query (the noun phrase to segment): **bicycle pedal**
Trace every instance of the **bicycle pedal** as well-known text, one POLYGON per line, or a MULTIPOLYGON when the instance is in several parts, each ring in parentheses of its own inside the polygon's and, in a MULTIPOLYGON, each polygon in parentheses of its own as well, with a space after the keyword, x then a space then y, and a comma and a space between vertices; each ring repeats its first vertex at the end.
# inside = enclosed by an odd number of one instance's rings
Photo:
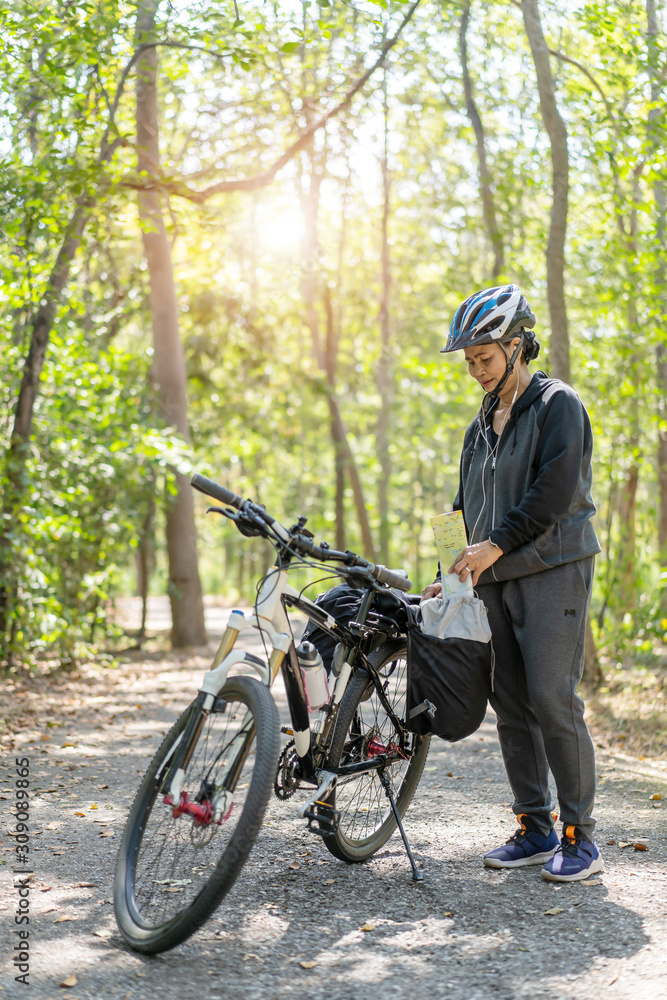
POLYGON ((303 818, 308 820, 307 830, 318 836, 322 836, 326 833, 335 833, 338 827, 339 821, 341 816, 340 812, 324 804, 325 811, 317 811, 313 809, 309 809, 303 813, 303 818), (316 823, 317 827, 312 824, 316 823))

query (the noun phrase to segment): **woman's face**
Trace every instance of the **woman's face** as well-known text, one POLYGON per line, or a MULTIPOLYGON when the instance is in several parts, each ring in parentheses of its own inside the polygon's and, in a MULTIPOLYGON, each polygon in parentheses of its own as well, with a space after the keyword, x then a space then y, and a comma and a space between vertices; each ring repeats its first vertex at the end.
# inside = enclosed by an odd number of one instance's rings
MULTIPOLYGON (((465 349, 464 354, 469 373, 482 387, 487 393, 493 390, 505 373, 507 365, 507 357, 502 347, 497 342, 465 349)), ((505 345, 510 358, 519 341, 519 337, 505 345)), ((506 384, 508 388, 513 384, 519 366, 517 363, 514 375, 509 378, 506 384)))

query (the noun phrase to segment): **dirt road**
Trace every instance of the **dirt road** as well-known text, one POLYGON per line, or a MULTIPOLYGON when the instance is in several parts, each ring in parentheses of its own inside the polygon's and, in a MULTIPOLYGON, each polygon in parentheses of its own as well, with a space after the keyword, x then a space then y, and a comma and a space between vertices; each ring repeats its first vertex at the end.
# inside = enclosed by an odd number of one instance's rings
POLYGON ((480 855, 507 839, 515 827, 491 714, 477 734, 454 746, 436 740, 405 825, 426 879, 416 886, 397 836, 369 863, 349 867, 333 858, 297 817, 298 800, 270 803, 264 828, 243 874, 216 914, 189 942, 162 956, 145 959, 126 950, 116 929, 111 902, 115 858, 126 812, 143 772, 163 732, 189 701, 207 664, 206 650, 193 655, 143 654, 125 658, 115 669, 90 667, 73 680, 16 684, 3 694, 3 713, 19 730, 5 733, 0 799, 2 840, 0 849, 2 941, 1 996, 109 1000, 163 998, 272 998, 284 993, 298 1000, 346 1000, 370 995, 417 1000, 443 996, 455 1000, 579 1000, 583 998, 662 1000, 667 994, 667 837, 662 802, 667 803, 667 765, 599 752, 598 842, 605 858, 605 871, 590 883, 559 886, 543 882, 537 868, 507 873, 484 869, 480 855), (19 898, 15 863, 14 760, 30 759, 31 825, 29 890, 19 898), (29 993, 19 981, 9 956, 18 942, 15 911, 26 895, 30 902, 29 993))

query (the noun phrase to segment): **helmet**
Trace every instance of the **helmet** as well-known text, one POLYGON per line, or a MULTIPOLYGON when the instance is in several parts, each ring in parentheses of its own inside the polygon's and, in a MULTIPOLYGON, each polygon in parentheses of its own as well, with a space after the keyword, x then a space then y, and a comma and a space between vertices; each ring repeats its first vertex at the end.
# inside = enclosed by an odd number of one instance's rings
POLYGON ((452 321, 446 346, 442 349, 441 354, 484 344, 511 339, 524 329, 534 327, 536 318, 516 283, 483 290, 475 293, 464 301, 458 309, 452 321))

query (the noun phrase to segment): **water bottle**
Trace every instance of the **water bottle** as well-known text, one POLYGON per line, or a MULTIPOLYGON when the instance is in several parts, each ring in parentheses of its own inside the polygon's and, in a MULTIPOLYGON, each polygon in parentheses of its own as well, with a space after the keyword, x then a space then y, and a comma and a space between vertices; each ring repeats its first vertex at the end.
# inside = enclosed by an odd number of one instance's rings
POLYGON ((327 675, 321 655, 313 644, 307 641, 302 641, 296 650, 307 699, 308 712, 312 712, 322 707, 329 699, 329 693, 327 675))

